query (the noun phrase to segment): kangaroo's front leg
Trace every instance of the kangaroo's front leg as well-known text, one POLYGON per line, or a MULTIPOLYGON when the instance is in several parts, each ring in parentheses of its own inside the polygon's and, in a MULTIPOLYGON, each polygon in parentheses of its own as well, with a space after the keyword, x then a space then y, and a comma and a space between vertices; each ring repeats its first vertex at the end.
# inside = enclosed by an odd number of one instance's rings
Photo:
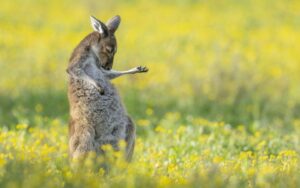
POLYGON ((140 67, 136 67, 126 71, 122 71, 110 70, 103 70, 103 72, 105 76, 106 77, 110 79, 113 79, 123 75, 130 74, 141 73, 148 72, 148 68, 147 67, 139 66, 140 67))

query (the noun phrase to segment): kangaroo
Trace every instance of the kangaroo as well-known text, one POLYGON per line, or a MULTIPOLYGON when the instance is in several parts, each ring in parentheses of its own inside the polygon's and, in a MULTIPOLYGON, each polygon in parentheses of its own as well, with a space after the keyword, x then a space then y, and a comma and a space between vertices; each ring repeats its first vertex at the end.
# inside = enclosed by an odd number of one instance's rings
POLYGON ((86 36, 78 45, 74 50, 70 58, 67 72, 69 76, 68 93, 68 97, 70 109, 69 134, 69 150, 71 158, 77 158, 81 156, 85 156, 88 152, 95 152, 100 155, 104 153, 100 146, 106 144, 110 144, 115 150, 119 150, 118 142, 125 139, 126 145, 126 151, 125 156, 128 162, 131 160, 133 154, 135 142, 135 126, 132 120, 127 113, 122 103, 117 91, 110 80, 123 75, 147 72, 148 68, 140 66, 126 71, 120 71, 112 70, 114 56, 117 50, 117 42, 114 34, 118 27, 121 20, 120 16, 116 16, 112 18, 105 24, 91 15, 91 23, 94 31, 86 36))

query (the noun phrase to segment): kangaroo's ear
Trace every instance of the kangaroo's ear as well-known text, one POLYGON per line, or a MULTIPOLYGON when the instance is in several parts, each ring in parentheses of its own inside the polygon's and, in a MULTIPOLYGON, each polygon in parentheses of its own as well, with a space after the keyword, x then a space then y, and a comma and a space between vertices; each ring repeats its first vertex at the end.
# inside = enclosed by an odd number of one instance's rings
POLYGON ((111 19, 107 21, 106 25, 108 29, 111 33, 114 33, 117 29, 121 21, 121 19, 119 15, 117 15, 111 18, 111 19))
POLYGON ((102 36, 106 37, 108 34, 108 30, 106 26, 106 25, 96 18, 92 16, 90 16, 92 26, 95 31, 99 32, 102 36))

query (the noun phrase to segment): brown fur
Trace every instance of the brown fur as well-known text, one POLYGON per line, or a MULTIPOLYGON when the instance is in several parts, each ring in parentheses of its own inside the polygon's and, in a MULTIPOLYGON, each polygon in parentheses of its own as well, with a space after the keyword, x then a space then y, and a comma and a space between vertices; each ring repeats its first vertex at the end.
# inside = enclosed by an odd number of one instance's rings
POLYGON ((113 79, 124 74, 131 74, 148 71, 147 67, 139 67, 126 71, 120 72, 111 70, 113 63, 113 58, 116 51, 117 45, 114 33, 120 21, 120 17, 114 17, 108 26, 103 26, 105 33, 97 32, 92 32, 83 39, 74 50, 70 58, 67 71, 70 76, 69 80, 68 95, 70 107, 69 138, 70 157, 84 156, 88 152, 93 151, 99 154, 104 154, 100 147, 104 144, 110 144, 116 149, 118 149, 118 141, 123 140, 127 141, 126 152, 126 158, 129 162, 133 155, 135 135, 135 127, 133 122, 128 115, 114 86, 110 83, 110 79, 113 79))

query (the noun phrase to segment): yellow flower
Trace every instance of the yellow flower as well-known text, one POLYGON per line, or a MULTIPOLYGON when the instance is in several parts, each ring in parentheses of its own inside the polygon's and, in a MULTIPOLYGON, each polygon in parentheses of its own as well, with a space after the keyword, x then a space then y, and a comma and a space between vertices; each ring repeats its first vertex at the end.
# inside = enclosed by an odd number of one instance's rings
POLYGON ((165 187, 169 186, 172 182, 167 176, 161 176, 159 179, 159 187, 165 187))
POLYGON ((155 128, 155 131, 159 133, 163 133, 167 131, 167 130, 159 125, 155 128))
POLYGON ((0 168, 2 168, 6 163, 5 157, 4 154, 0 154, 0 168))
POLYGON ((224 160, 223 157, 219 156, 217 156, 213 158, 213 162, 217 164, 218 163, 222 162, 224 160))
POLYGON ((137 121, 137 125, 144 127, 146 127, 150 125, 150 121, 146 119, 140 119, 137 121))
POLYGON ((249 177, 253 177, 256 173, 257 169, 256 171, 256 168, 250 167, 251 168, 247 169, 247 174, 249 177))
POLYGON ((29 125, 23 123, 21 124, 16 125, 16 129, 19 130, 23 130, 27 128, 28 126, 29 125))
POLYGON ((149 116, 153 115, 153 109, 151 108, 147 108, 146 110, 146 114, 149 116))

